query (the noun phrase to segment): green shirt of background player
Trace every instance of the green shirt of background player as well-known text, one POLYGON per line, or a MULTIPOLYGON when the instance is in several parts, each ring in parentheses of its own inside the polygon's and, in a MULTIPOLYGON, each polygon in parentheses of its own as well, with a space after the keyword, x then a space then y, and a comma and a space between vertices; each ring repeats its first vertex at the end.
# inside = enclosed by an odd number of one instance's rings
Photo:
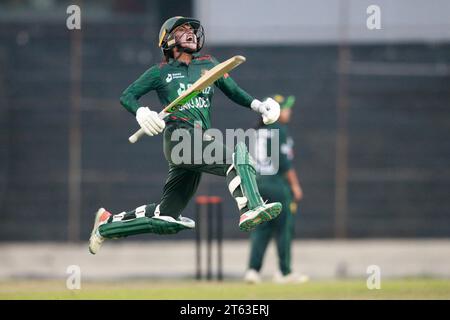
POLYGON ((291 118, 292 108, 295 102, 295 96, 284 97, 280 95, 274 95, 274 99, 281 104, 281 113, 278 122, 268 125, 261 124, 257 130, 257 146, 267 150, 261 150, 256 154, 260 157, 256 159, 259 174, 257 179, 261 195, 270 201, 278 201, 282 203, 282 212, 278 218, 260 226, 250 233, 251 249, 248 269, 245 275, 245 282, 256 283, 261 281, 259 273, 261 269, 265 252, 272 237, 275 237, 279 263, 279 272, 275 273, 274 281, 281 283, 296 282, 302 282, 307 280, 306 276, 293 273, 291 269, 291 246, 294 229, 294 215, 297 209, 297 204, 303 197, 302 189, 296 172, 292 164, 294 152, 293 147, 293 140, 289 135, 287 125, 291 118), (271 130, 278 130, 279 136, 279 160, 277 167, 265 157, 271 148, 272 139, 271 130))
MULTIPOLYGON (((168 19, 161 28, 159 36, 159 44, 164 56, 164 61, 151 67, 125 90, 120 99, 122 105, 129 111, 134 114, 139 125, 147 135, 152 136, 163 133, 165 157, 169 165, 168 177, 159 202, 143 205, 133 210, 113 215, 103 208, 97 210, 88 248, 92 254, 97 253, 105 239, 113 239, 143 233, 173 234, 187 228, 191 229, 195 227, 195 221, 181 216, 181 212, 185 208, 197 189, 202 173, 209 173, 226 177, 229 191, 236 201, 240 212, 239 228, 243 231, 249 231, 259 224, 277 217, 281 210, 281 203, 265 203, 259 193, 256 182, 255 170, 251 164, 245 144, 238 143, 233 153, 228 152, 222 144, 224 158, 212 164, 203 160, 203 153, 197 158, 181 163, 173 159, 173 150, 179 139, 172 139, 174 131, 181 128, 191 136, 189 141, 193 146, 197 130, 201 131, 210 127, 211 103, 215 87, 211 86, 204 89, 201 94, 192 99, 177 111, 164 119, 160 119, 157 112, 139 104, 139 98, 151 91, 156 91, 162 105, 167 105, 181 94, 207 71, 217 65, 218 61, 210 56, 197 54, 203 48, 204 38, 203 28, 198 20, 179 16, 168 19)), ((213 84, 233 101, 261 114, 265 123, 269 124, 277 121, 280 113, 280 105, 271 98, 262 102, 252 97, 238 86, 230 76, 226 74, 213 84)), ((207 139, 203 140, 200 135, 202 149, 206 148, 212 141, 207 139)))

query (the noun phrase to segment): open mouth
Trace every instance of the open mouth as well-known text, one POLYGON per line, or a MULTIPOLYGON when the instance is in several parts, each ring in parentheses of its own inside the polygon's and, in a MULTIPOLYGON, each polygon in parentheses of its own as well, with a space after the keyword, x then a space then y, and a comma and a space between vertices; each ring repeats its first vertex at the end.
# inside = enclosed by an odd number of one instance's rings
POLYGON ((193 35, 189 35, 186 37, 186 41, 189 42, 194 42, 194 36, 193 35))

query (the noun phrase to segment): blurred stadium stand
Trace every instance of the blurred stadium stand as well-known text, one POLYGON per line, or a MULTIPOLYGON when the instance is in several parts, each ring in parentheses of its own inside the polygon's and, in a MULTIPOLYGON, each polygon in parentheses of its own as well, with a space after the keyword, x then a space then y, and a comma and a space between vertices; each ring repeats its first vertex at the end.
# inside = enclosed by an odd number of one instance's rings
MULTIPOLYGON (((347 101, 348 164, 345 235, 350 238, 383 237, 448 237, 450 233, 450 42, 416 42, 406 43, 348 44, 344 70, 339 68, 342 57, 339 44, 209 45, 204 50, 222 60, 236 54, 247 56, 247 62, 231 74, 240 85, 259 99, 275 92, 297 95, 298 101, 290 129, 296 144, 296 164, 305 192, 295 234, 301 238, 331 238, 336 236, 336 142, 340 80, 345 79, 344 93, 347 101)), ((65 1, 58 15, 44 19, 31 16, 24 19, 14 19, 2 13, 0 19, 0 241, 68 240, 69 231, 69 137, 73 86, 70 67, 73 62, 73 33, 65 28, 65 1)), ((168 167, 163 157, 161 138, 147 138, 132 146, 126 139, 136 128, 134 118, 121 107, 118 99, 122 91, 151 65, 161 60, 156 40, 161 22, 167 17, 178 14, 191 15, 192 1, 155 1, 140 8, 139 1, 96 1, 95 7, 112 9, 110 14, 88 15, 82 23, 81 90, 80 115, 81 149, 81 195, 79 225, 75 224, 75 239, 88 239, 94 211, 101 205, 115 212, 159 200, 168 167), (176 4, 183 5, 175 12, 176 4)), ((215 96, 213 120, 219 129, 253 127, 257 120, 255 114, 234 104, 220 92, 215 96)), ((198 193, 218 194, 229 200, 225 204, 224 235, 228 238, 246 238, 237 228, 237 211, 227 192, 223 179, 205 175, 198 193)), ((156 95, 150 94, 142 100, 156 109, 160 107, 156 95)), ((194 233, 177 234, 176 239, 192 238, 194 233)), ((191 203, 184 214, 193 217, 193 207, 191 203)), ((21 1, 6 1, 0 8, 10 5, 21 1)), ((134 239, 162 239, 146 235, 134 239)), ((95 2, 83 1, 88 7, 95 2)))

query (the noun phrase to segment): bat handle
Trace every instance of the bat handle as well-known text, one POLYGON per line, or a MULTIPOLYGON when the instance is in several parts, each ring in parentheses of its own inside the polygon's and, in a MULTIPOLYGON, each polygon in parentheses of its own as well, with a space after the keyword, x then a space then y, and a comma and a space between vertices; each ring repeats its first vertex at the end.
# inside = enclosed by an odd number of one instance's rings
POLYGON ((139 138, 141 138, 145 133, 143 129, 140 129, 137 131, 132 135, 128 138, 129 142, 133 144, 139 140, 139 138))
MULTIPOLYGON (((145 133, 143 129, 141 128, 128 138, 129 142, 133 144, 138 141, 141 137, 145 135, 145 133)), ((164 112, 164 110, 157 115, 162 119, 163 121, 165 117, 166 117, 168 113, 164 112)))

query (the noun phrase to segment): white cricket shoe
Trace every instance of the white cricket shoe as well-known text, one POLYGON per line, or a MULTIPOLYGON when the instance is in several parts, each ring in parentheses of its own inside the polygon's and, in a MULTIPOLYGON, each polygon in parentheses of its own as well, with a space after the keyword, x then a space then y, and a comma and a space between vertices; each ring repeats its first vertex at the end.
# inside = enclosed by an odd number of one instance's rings
POLYGON ((255 209, 249 210, 240 216, 239 227, 241 231, 250 231, 254 229, 258 225, 266 221, 269 221, 275 218, 281 213, 282 207, 281 203, 277 202, 272 203, 265 203, 255 209))
POLYGON ((292 272, 286 275, 282 275, 281 271, 277 271, 274 275, 273 280, 273 282, 280 284, 299 284, 304 283, 309 281, 309 276, 308 276, 304 274, 300 274, 292 272))
POLYGON ((253 269, 248 269, 250 270, 247 270, 244 276, 244 280, 246 283, 253 284, 261 283, 261 278, 259 272, 253 269))
POLYGON ((104 209, 104 208, 100 208, 97 212, 95 216, 94 224, 89 241, 89 250, 91 254, 96 254, 99 250, 101 246, 105 239, 105 238, 101 236, 98 230, 99 226, 107 222, 108 219, 111 215, 112 214, 104 209))

